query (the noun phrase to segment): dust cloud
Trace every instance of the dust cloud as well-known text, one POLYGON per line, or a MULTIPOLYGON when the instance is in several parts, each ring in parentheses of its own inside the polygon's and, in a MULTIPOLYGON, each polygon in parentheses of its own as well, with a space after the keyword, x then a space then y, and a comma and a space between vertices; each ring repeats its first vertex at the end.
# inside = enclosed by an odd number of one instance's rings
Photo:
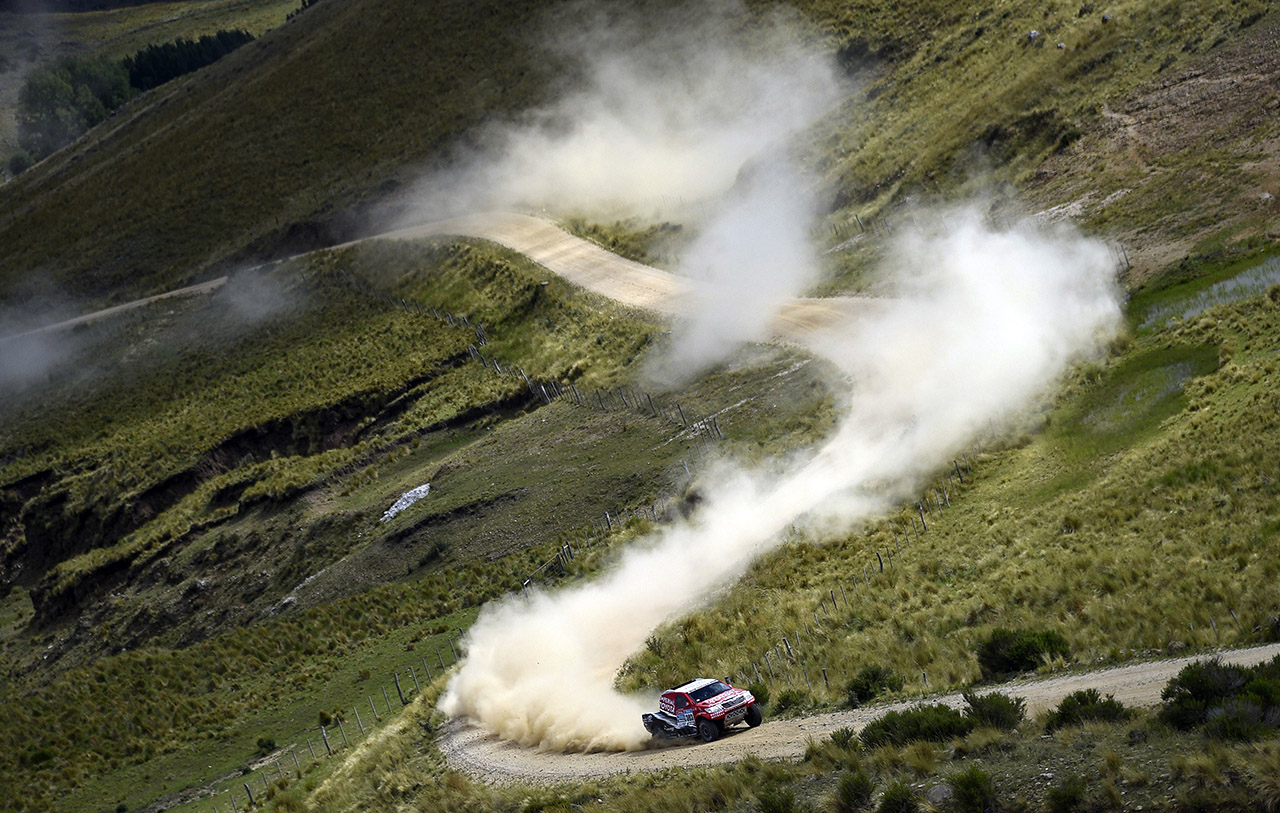
POLYGON ((724 461, 704 479, 712 485, 696 518, 633 544, 607 573, 589 583, 555 592, 512 598, 485 607, 468 636, 468 656, 451 681, 440 707, 451 716, 469 716, 501 737, 529 746, 558 750, 635 750, 649 742, 639 716, 654 700, 621 695, 612 686, 618 669, 656 627, 694 608, 740 576, 754 559, 780 543, 788 525, 819 525, 825 533, 857 526, 909 494, 925 475, 941 466, 991 420, 1014 411, 1048 391, 1070 363, 1097 353, 1119 326, 1120 310, 1107 247, 1068 231, 992 231, 975 211, 959 211, 930 221, 948 225, 901 234, 880 271, 896 293, 875 312, 822 338, 819 348, 853 381, 838 430, 809 457, 749 470, 724 461))
POLYGON ((723 195, 733 187, 743 169, 811 125, 848 91, 832 59, 809 48, 795 14, 752 15, 735 3, 713 1, 649 18, 620 7, 607 12, 578 5, 545 23, 539 45, 554 60, 568 64, 571 78, 554 102, 509 121, 491 124, 451 171, 429 175, 414 187, 412 212, 401 226, 477 211, 508 208, 614 216, 675 214, 723 195))
POLYGON ((649 15, 623 9, 573 5, 543 26, 541 46, 574 77, 552 103, 513 120, 491 125, 453 169, 428 175, 413 189, 411 211, 396 224, 406 226, 479 211, 511 209, 557 215, 591 212, 592 218, 678 219, 697 235, 677 269, 696 284, 689 319, 678 326, 680 352, 651 365, 649 379, 670 386, 720 361, 740 342, 765 337, 770 318, 782 303, 803 293, 819 276, 808 238, 820 205, 817 183, 794 160, 795 140, 850 94, 857 84, 841 72, 832 56, 813 46, 815 36, 794 12, 752 13, 736 2, 709 2, 649 15))

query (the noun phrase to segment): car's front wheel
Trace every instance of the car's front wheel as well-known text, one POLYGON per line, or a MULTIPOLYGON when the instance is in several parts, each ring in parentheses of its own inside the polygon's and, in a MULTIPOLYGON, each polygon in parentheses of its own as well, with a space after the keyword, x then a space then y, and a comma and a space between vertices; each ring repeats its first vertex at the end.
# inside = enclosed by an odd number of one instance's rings
POLYGON ((700 739, 705 742, 710 743, 718 738, 720 731, 719 725, 712 721, 707 719, 703 719, 699 721, 697 728, 700 739))
POLYGON ((758 705, 752 705, 747 710, 745 716, 745 720, 749 727, 753 728, 758 726, 762 723, 763 717, 762 711, 758 705))

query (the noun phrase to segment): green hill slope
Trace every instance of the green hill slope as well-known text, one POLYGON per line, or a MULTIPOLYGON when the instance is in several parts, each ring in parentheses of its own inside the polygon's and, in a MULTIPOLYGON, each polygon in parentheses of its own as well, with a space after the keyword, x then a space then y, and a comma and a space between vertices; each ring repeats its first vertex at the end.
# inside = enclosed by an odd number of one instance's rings
MULTIPOLYGON (((399 188, 423 168, 447 164, 451 150, 472 141, 482 121, 511 116, 545 100, 566 75, 565 59, 537 46, 554 3, 524 4, 365 0, 319 5, 214 67, 139 98, 93 132, 0 191, 0 303, 52 292, 97 302, 167 289, 245 258, 337 241, 365 228, 364 209, 399 188)), ((850 100, 828 119, 811 156, 830 183, 843 225, 907 199, 949 193, 986 166, 1004 181, 1025 180, 1045 156, 1064 148, 1099 122, 1099 109, 1177 62, 1225 41, 1267 10, 1262 0, 1191 4, 1132 0, 1104 10, 1087 5, 982 4, 796 3, 829 48, 851 69, 878 63, 881 73, 861 100, 850 100)), ((557 26, 571 30, 578 18, 570 11, 557 26)), ((662 16, 665 4, 655 1, 645 12, 662 16)))
MULTIPOLYGON (((36 809, 136 808, 231 780, 260 756, 259 738, 294 743, 410 656, 446 647, 485 601, 514 590, 533 573, 550 584, 591 574, 608 561, 603 551, 557 560, 565 540, 625 543, 649 526, 634 510, 659 503, 678 513, 698 504, 689 473, 710 441, 670 405, 721 417, 724 450, 748 460, 806 446, 831 429, 834 409, 823 365, 787 349, 754 347, 647 411, 629 394, 664 327, 571 288, 516 255, 479 243, 367 243, 244 272, 251 261, 344 240, 386 222, 397 195, 477 142, 486 122, 514 118, 572 85, 572 61, 539 48, 552 8, 572 35, 578 6, 548 3, 327 0, 212 66, 136 99, 85 137, 0 189, 0 306, 122 301, 230 270, 233 281, 213 298, 169 301, 72 333, 73 359, 4 393, 0 409, 0 705, 0 796, 36 809), (518 370, 601 394, 599 407, 539 396, 518 370), (381 516, 402 493, 430 482, 432 497, 384 524, 381 516), (503 370, 481 365, 471 350, 479 321, 503 370), (427 315, 432 307, 469 316, 469 324, 427 315)), ((1265 2, 972 3, 796 0, 814 38, 863 83, 804 139, 801 152, 832 194, 831 246, 858 232, 853 216, 888 224, 930 199, 984 193, 997 219, 1053 207, 1131 245, 1151 288, 1131 303, 1131 335, 1101 367, 1082 370, 1025 439, 983 453, 955 506, 886 576, 883 596, 857 595, 828 638, 812 644, 782 706, 839 704, 845 677, 874 651, 914 689, 956 686, 977 676, 972 645, 997 625, 1041 624, 1062 631, 1078 663, 1183 645, 1203 647, 1267 636, 1275 605, 1275 294, 1260 293, 1183 322, 1146 321, 1149 307, 1176 314, 1189 296, 1273 252, 1278 213, 1259 194, 1275 186, 1275 16, 1265 2), (1203 106, 1178 100, 1235 82, 1248 88, 1203 106), (1162 138, 1165 115, 1189 125, 1186 139, 1162 138), (819 666, 839 673, 831 689, 816 687, 819 666), (1149 597, 1171 582, 1188 589, 1149 597)), ((888 523, 859 535, 790 547, 764 560, 704 614, 657 631, 621 680, 647 690, 694 673, 747 675, 775 633, 827 613, 827 597, 895 540, 888 523)), ((432 707, 424 701, 360 761, 323 763, 268 792, 278 808, 434 804, 437 791, 458 804, 565 807, 592 801, 518 790, 492 795, 442 766, 430 742, 432 707)), ((885 243, 873 236, 829 254, 832 290, 851 286, 885 243)), ((668 226, 582 224, 579 230, 641 254, 668 226)), ((647 785, 605 784, 594 790, 645 810, 647 785)), ((748 783, 809 779, 747 762, 748 783)), ((907 753, 876 756, 884 777, 908 778, 907 753)), ((754 804, 726 791, 703 805, 754 804)), ((654 0, 639 13, 663 15, 671 4, 654 0)))

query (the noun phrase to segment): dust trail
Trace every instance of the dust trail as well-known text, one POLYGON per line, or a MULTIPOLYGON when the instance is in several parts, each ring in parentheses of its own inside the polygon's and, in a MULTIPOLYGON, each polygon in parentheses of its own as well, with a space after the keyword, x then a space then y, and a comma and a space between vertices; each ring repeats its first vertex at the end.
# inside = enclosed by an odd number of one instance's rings
POLYGON ((648 739, 638 716, 653 700, 625 696, 612 689, 616 671, 658 625, 687 611, 742 574, 751 561, 780 542, 782 529, 796 522, 848 528, 884 510, 971 439, 978 428, 1045 392, 1072 361, 1096 352, 1113 334, 1121 316, 1106 247, 1068 232, 990 232, 976 212, 950 213, 948 230, 904 234, 883 271, 895 283, 897 295, 878 314, 826 337, 826 354, 857 382, 847 398, 845 416, 835 434, 807 459, 747 470, 725 462, 706 479, 714 484, 696 520, 661 532, 627 550, 609 573, 587 584, 526 600, 514 598, 486 607, 469 634, 469 656, 450 683, 441 707, 449 716, 470 716, 500 736, 524 745, 559 750, 629 750, 643 748, 648 739))

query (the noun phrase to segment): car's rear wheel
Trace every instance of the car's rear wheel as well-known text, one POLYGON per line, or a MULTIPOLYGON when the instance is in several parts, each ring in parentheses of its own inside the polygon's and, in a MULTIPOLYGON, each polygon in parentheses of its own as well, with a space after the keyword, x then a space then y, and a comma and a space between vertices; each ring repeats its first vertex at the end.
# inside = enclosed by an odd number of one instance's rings
POLYGON ((762 711, 758 705, 752 705, 747 710, 745 716, 745 720, 749 727, 753 728, 758 726, 762 723, 763 717, 762 711))
POLYGON ((697 729, 701 740, 708 743, 712 742, 718 738, 720 731, 720 727, 714 722, 707 719, 703 719, 699 721, 697 729))

